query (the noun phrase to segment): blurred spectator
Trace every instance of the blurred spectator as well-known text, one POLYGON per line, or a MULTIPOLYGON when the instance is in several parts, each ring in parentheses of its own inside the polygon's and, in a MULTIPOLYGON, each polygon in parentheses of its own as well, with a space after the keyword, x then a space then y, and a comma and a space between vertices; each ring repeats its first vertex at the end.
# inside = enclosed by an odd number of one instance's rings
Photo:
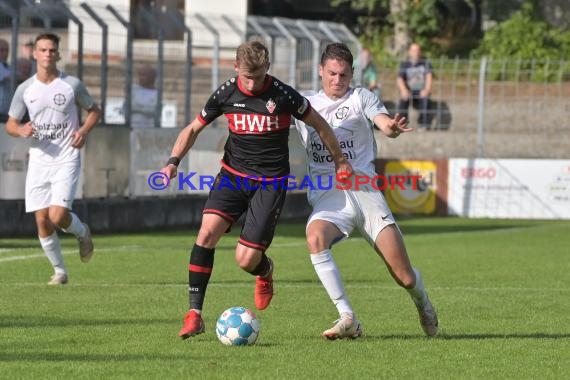
POLYGON ((378 74, 376 65, 374 64, 372 54, 368 48, 364 48, 361 52, 360 58, 360 62, 362 69, 362 86, 366 88, 375 94, 379 99, 381 94, 381 87, 378 81, 378 74))
POLYGON ((9 53, 9 45, 6 39, 0 39, 0 122, 6 122, 8 118, 8 112, 10 105, 12 96, 11 81, 11 71, 7 61, 9 53))
POLYGON ((33 61, 27 58, 26 58, 20 57, 22 58, 18 58, 17 63, 16 69, 17 71, 16 76, 17 80, 17 84, 19 84, 23 82, 29 78, 34 74, 33 69, 33 61))
POLYGON ((36 73, 37 65, 36 66, 36 61, 33 54, 34 46, 34 42, 33 40, 29 40, 23 45, 22 46, 22 57, 29 60, 31 64, 31 71, 29 76, 30 76, 36 73))
MULTIPOLYGON (((31 59, 21 57, 17 59, 16 73, 17 85, 21 84, 35 74, 35 72, 32 72, 34 67, 34 61, 30 60, 31 59)), ((26 112, 21 121, 21 123, 25 123, 29 121, 29 114, 26 108, 26 112)))
POLYGON ((408 111, 411 99, 414 108, 419 109, 419 130, 426 130, 430 128, 431 121, 429 113, 430 105, 430 97, 433 75, 433 69, 431 63, 422 57, 421 48, 417 43, 412 43, 409 48, 408 55, 408 59, 400 64, 397 82, 400 94, 399 111, 401 116, 408 117, 408 111))
POLYGON ((138 83, 134 84, 133 85, 131 97, 131 127, 136 128, 153 128, 155 125, 155 115, 157 100, 157 90, 155 84, 157 72, 155 68, 147 64, 144 64, 138 67, 137 72, 138 83))

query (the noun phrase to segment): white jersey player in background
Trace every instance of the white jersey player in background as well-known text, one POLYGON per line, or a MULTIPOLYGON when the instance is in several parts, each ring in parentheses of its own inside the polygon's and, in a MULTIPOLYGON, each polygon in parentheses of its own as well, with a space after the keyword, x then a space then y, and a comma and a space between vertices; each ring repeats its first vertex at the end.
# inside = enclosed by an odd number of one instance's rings
MULTIPOLYGON (((419 271, 412 267, 399 229, 382 193, 369 185, 345 190, 341 190, 334 185, 328 190, 310 189, 308 195, 313 211, 308 220, 306 229, 307 243, 316 273, 341 316, 331 328, 323 332, 323 336, 329 339, 356 338, 362 335, 362 329, 345 292, 340 273, 331 254, 331 245, 347 237, 356 227, 385 262, 394 280, 408 291, 419 313, 421 326, 428 336, 434 336, 438 330, 438 319, 423 285, 419 271)), ((378 97, 365 88, 350 88, 353 71, 353 56, 345 44, 334 43, 327 46, 322 54, 319 72, 322 82, 322 90, 315 94, 307 96, 311 104, 331 125, 345 156, 349 159, 356 175, 365 175, 371 179, 377 175, 375 171, 376 147, 372 124, 376 125, 387 137, 396 138, 402 133, 413 131, 408 126, 408 121, 397 114, 392 119, 378 97)), ((296 126, 306 149, 309 172, 313 184, 318 184, 318 176, 335 177, 335 167, 330 161, 328 152, 313 129, 296 120, 296 126)), ((339 185, 346 189, 346 182, 339 185)))
POLYGON ((40 243, 55 272, 48 284, 55 285, 68 283, 68 275, 64 263, 56 227, 74 235, 78 239, 80 257, 83 262, 88 262, 93 254, 93 246, 89 229, 71 210, 80 174, 80 149, 85 143, 87 135, 99 119, 101 112, 81 81, 58 70, 56 64, 59 59, 59 38, 56 34, 47 33, 36 36, 33 53, 37 64, 37 73, 17 87, 13 97, 6 126, 7 133, 14 137, 31 138, 25 196, 26 212, 34 212, 40 243), (87 113, 84 123, 80 126, 79 107, 86 109, 87 113), (31 122, 19 124, 28 110, 31 122))

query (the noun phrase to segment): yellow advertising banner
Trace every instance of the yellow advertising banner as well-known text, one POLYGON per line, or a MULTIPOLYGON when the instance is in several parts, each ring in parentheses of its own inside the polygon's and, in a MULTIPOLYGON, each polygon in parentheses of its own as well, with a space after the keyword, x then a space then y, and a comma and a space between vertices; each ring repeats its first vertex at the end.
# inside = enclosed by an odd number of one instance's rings
POLYGON ((390 161, 386 163, 385 170, 385 175, 390 183, 384 191, 385 197, 392 212, 407 214, 411 213, 432 214, 436 212, 437 172, 437 167, 436 163, 432 161, 410 160, 404 160, 400 161, 390 161), (403 184, 398 179, 404 177, 407 179, 403 184))

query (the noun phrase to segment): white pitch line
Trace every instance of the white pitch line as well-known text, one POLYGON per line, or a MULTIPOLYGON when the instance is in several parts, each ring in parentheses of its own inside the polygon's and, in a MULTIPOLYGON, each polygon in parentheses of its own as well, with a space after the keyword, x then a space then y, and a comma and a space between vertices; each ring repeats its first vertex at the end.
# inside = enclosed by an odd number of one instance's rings
MULTIPOLYGON (((570 292, 570 288, 543 288, 507 287, 503 288, 495 287, 430 287, 429 291, 443 291, 447 292, 460 291, 489 292, 570 292)), ((79 284, 69 283, 65 287, 105 288, 136 288, 147 287, 170 288, 187 288, 187 284, 139 283, 141 284, 115 283, 79 284)), ((345 288, 362 289, 378 289, 402 292, 402 288, 392 285, 355 284, 346 284, 345 288)), ((281 288, 291 288, 296 289, 321 287, 321 284, 317 282, 311 283, 289 283, 276 281, 276 287, 281 288)), ((248 283, 219 283, 213 282, 208 285, 209 287, 220 288, 251 288, 252 284, 248 283)), ((27 286, 43 286, 43 283, 22 282, 24 283, 0 283, 0 287, 27 286)))
MULTIPOLYGON (((0 258, 0 263, 3 262, 17 261, 31 259, 43 257, 45 257, 45 254, 41 253, 43 254, 22 255, 18 256, 13 256, 2 258, 0 258)), ((62 251, 62 255, 68 255, 73 253, 77 253, 77 251, 62 251)))
MULTIPOLYGON (((15 256, 11 256, 0 258, 0 263, 5 262, 17 261, 37 258, 46 257, 43 253, 41 254, 19 255, 15 256)), ((130 250, 134 250, 144 248, 141 246, 134 245, 130 246, 123 246, 116 248, 110 249, 112 248, 97 248, 96 252, 124 251, 130 250)), ((297 247, 306 246, 306 241, 295 243, 294 242, 288 243, 276 243, 271 246, 277 248, 297 247)), ((22 250, 31 249, 29 248, 1 248, 0 253, 14 252, 22 250)), ((77 251, 64 250, 61 254, 66 255, 77 253, 77 251)), ((344 242, 354 242, 359 241, 359 239, 349 239, 344 242)))
MULTIPOLYGON (((42 253, 40 254, 20 255, 16 256, 12 256, 0 258, 0 263, 4 262, 17 261, 38 258, 42 258, 46 255, 42 253)), ((136 246, 123 246, 111 249, 112 248, 99 248, 94 252, 124 251, 134 249, 138 249, 142 246, 136 246)), ((78 250, 63 250, 62 255, 78 254, 78 250)), ((16 250, 20 250, 23 248, 17 248, 16 250)))

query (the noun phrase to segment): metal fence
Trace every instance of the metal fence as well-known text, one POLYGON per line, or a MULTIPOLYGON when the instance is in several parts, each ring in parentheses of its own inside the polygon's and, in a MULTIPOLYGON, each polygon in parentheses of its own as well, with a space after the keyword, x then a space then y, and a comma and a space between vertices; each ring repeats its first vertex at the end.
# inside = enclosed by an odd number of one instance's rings
MULTIPOLYGON (((344 41, 350 46, 356 59, 361 49, 359 42, 343 25, 336 23, 253 16, 242 19, 221 14, 182 14, 170 11, 161 13, 141 11, 142 22, 155 32, 152 38, 134 38, 130 9, 109 4, 73 1, 57 2, 57 13, 50 2, 20 1, 20 8, 14 8, 13 1, 0 0, 0 37, 9 40, 12 48, 11 64, 16 66, 16 59, 24 54, 23 45, 39 32, 50 28, 62 37, 60 64, 67 72, 82 77, 93 96, 105 107, 105 124, 129 125, 129 110, 123 107, 124 99, 129 99, 136 68, 143 63, 154 65, 158 71, 157 86, 160 107, 155 110, 157 126, 172 127, 185 125, 201 108, 213 89, 233 74, 233 60, 236 46, 245 39, 258 38, 265 40, 272 53, 272 73, 300 90, 319 88, 318 63, 324 45, 333 41, 344 41)), ((482 137, 499 133, 517 136, 549 136, 533 153, 522 147, 516 154, 520 157, 540 157, 542 148, 544 157, 568 156, 560 142, 566 140, 556 134, 569 130, 570 116, 570 61, 538 61, 431 58, 435 73, 431 99, 432 128, 439 139, 464 140, 476 145, 476 150, 463 149, 467 156, 487 156, 489 140, 482 137), (545 149, 550 144, 556 149, 545 149)), ((385 59, 377 62, 382 90, 381 98, 393 113, 397 110, 398 95, 396 83, 399 60, 385 59)), ((440 155, 457 156, 457 151, 446 149, 440 155)), ((359 83, 360 69, 355 69, 355 83, 359 83)), ((416 111, 412 110, 412 126, 416 123, 416 111)))
MULTIPOLYGON (((260 16, 249 16, 247 20, 247 38, 260 38, 266 41, 272 53, 273 71, 294 87, 300 90, 316 90, 320 87, 317 69, 322 51, 328 43, 340 41, 346 43, 358 58, 361 48, 359 41, 343 24, 321 21, 297 20, 276 17, 272 18, 260 16)), ((355 70, 355 83, 360 83, 360 70, 355 70)))
MULTIPOLYGON (((460 140, 468 140, 478 145, 475 150, 464 148, 462 156, 489 156, 485 145, 492 142, 491 137, 498 134, 509 135, 513 144, 518 144, 523 137, 528 140, 536 136, 534 149, 529 149, 527 141, 523 141, 517 153, 510 152, 507 156, 559 158, 570 155, 570 146, 560 145, 561 141, 568 142, 566 135, 570 129, 570 61, 550 61, 494 60, 485 58, 455 59, 442 57, 430 60, 434 70, 431 99, 432 129, 439 133, 439 138, 455 139, 461 146, 460 140), (560 132, 564 135, 556 136, 560 132)), ((382 87, 381 96, 391 111, 396 112, 399 96, 396 83, 399 61, 391 59, 376 62, 382 87)), ((448 148, 444 153, 447 157, 457 155, 457 151, 448 148)), ((411 125, 416 125, 417 111, 411 115, 411 125)), ((492 156, 497 156, 498 152, 493 152, 492 156)))

